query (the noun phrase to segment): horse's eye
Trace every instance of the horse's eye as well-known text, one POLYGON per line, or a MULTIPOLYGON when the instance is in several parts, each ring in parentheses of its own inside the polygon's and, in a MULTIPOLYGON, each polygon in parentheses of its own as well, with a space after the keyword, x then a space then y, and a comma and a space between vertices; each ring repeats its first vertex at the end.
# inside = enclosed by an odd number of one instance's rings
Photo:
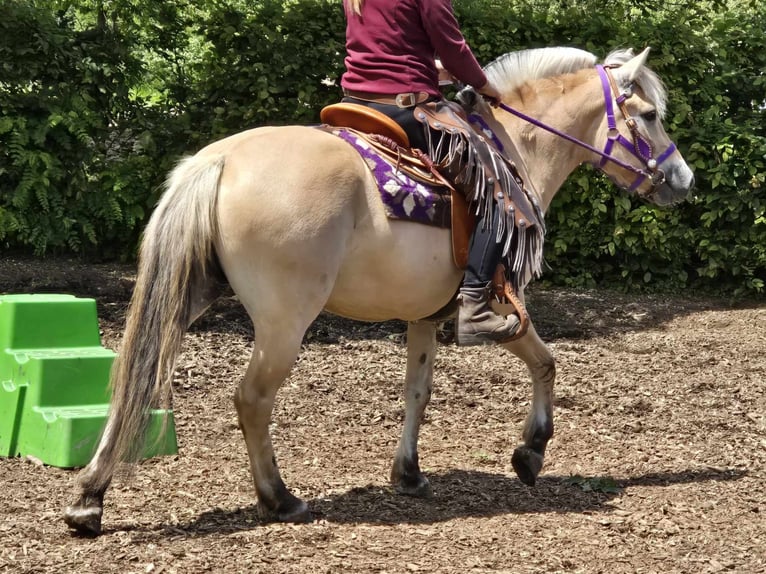
POLYGON ((648 122, 652 122, 656 121, 657 117, 657 113, 654 109, 641 115, 642 119, 643 119, 648 122))

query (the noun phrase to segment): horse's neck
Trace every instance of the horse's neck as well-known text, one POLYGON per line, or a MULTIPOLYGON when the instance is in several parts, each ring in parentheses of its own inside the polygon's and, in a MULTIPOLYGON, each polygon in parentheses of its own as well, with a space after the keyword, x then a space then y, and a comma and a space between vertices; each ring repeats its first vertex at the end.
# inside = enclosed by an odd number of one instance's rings
MULTIPOLYGON (((566 179, 588 156, 584 149, 503 110, 494 110, 492 120, 498 127, 509 158, 516 162, 525 184, 536 193, 544 212, 566 179)), ((590 96, 584 100, 583 94, 568 98, 549 90, 518 94, 506 100, 509 106, 555 129, 586 142, 591 139, 601 117, 598 106, 590 96)))
POLYGON ((567 178, 581 162, 573 156, 567 145, 562 145, 563 140, 558 140, 550 134, 544 134, 539 130, 530 130, 529 125, 517 120, 512 123, 512 127, 508 130, 515 149, 524 167, 523 177, 528 186, 536 192, 544 212, 546 212, 552 200, 567 178))

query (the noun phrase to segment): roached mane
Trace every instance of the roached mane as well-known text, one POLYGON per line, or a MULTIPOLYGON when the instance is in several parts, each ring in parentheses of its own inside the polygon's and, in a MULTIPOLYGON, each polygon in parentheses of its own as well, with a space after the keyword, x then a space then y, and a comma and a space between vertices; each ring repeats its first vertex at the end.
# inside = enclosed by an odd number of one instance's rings
MULTIPOLYGON (((595 66, 598 60, 596 56, 584 50, 570 47, 549 47, 506 53, 486 66, 485 71, 488 78, 501 92, 506 93, 513 91, 528 81, 569 73, 595 66)), ((666 109, 666 91, 661 81, 656 74, 643 66, 637 81, 648 100, 654 103, 660 116, 664 117, 666 109)), ((635 56, 631 48, 612 51, 604 60, 604 64, 623 64, 635 56)))

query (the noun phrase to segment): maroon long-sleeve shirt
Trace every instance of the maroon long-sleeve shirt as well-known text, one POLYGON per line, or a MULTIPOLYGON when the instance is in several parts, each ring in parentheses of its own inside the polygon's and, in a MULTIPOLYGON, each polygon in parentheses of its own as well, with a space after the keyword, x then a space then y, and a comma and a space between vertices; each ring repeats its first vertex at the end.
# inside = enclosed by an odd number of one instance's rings
POLYGON ((356 14, 344 0, 347 21, 346 36, 346 71, 341 80, 342 88, 369 93, 396 94, 407 92, 425 92, 439 97, 438 74, 434 60, 438 56, 445 68, 461 82, 481 89, 486 82, 486 76, 464 39, 454 15, 451 0, 364 0, 360 15, 356 14))

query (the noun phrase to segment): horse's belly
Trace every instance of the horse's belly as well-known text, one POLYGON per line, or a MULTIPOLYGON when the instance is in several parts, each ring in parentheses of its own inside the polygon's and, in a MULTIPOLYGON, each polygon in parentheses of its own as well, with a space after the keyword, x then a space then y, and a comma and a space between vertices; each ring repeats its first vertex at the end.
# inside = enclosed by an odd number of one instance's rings
POLYGON ((357 320, 380 321, 392 319, 415 320, 431 315, 446 305, 454 294, 462 277, 462 272, 454 266, 449 231, 421 224, 391 220, 373 229, 358 228, 325 308, 330 312, 357 320))

